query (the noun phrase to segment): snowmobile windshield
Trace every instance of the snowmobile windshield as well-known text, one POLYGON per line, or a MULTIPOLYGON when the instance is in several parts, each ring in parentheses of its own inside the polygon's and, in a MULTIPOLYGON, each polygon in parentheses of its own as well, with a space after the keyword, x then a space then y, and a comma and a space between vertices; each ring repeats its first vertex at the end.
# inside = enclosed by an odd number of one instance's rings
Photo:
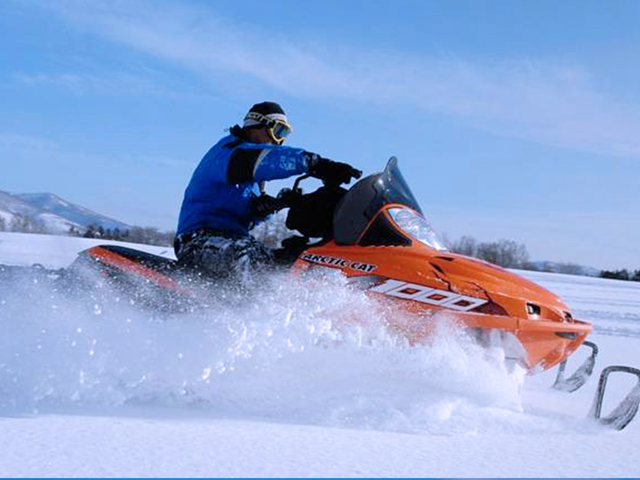
POLYGON ((354 245, 361 236, 363 245, 405 245, 411 242, 398 232, 398 225, 402 232, 411 236, 422 242, 439 249, 443 249, 442 244, 435 233, 422 214, 422 211, 398 167, 396 158, 392 156, 383 172, 363 178, 352 187, 345 195, 338 206, 334 215, 334 236, 336 243, 343 245, 354 245), (390 204, 403 205, 418 213, 415 217, 421 220, 422 226, 418 228, 420 235, 414 235, 415 228, 408 231, 399 224, 395 225, 381 217, 370 225, 371 221, 382 208, 390 204), (370 226, 366 235, 362 235, 368 224, 370 226))

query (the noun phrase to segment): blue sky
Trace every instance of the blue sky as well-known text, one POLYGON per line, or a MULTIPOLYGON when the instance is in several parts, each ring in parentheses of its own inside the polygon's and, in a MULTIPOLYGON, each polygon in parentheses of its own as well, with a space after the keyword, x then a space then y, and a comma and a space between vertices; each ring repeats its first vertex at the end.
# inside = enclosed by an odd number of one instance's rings
POLYGON ((197 162, 229 125, 239 122, 250 105, 267 99, 281 102, 295 128, 290 143, 358 166, 368 174, 381 169, 389 156, 396 155, 405 174, 435 227, 453 239, 467 233, 481 240, 512 239, 525 243, 534 259, 576 262, 601 268, 640 268, 640 28, 640 2, 632 1, 347 1, 304 2, 212 1, 59 1, 1 0, 0 5, 0 156, 3 165, 0 190, 15 192, 49 191, 122 221, 174 229, 184 189, 197 162))

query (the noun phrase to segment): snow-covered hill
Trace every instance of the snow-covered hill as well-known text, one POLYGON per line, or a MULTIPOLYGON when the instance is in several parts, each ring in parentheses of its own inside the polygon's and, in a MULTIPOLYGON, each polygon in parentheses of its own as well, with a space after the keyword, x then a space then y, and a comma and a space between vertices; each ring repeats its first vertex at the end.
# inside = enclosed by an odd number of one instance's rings
MULTIPOLYGON (((640 477, 640 419, 621 432, 610 431, 586 419, 596 384, 595 378, 573 395, 550 390, 555 371, 528 378, 521 391, 505 373, 457 333, 444 329, 431 347, 409 348, 393 340, 381 326, 388 312, 377 309, 356 293, 345 290, 338 279, 328 279, 319 289, 274 276, 269 286, 246 302, 223 301, 204 314, 158 320, 122 306, 98 304, 94 301, 61 301, 44 287, 28 281, 0 291, 0 476, 317 476, 538 477, 640 477), (332 326, 345 312, 365 312, 372 326, 359 326, 340 334, 332 326)), ((597 372, 611 362, 640 366, 640 287, 638 283, 535 272, 519 272, 563 296, 578 317, 593 321, 597 332, 591 337, 601 348, 597 372)), ((39 263, 59 268, 93 240, 0 234, 0 263, 24 264, 39 263)), ((612 378, 609 405, 631 385, 627 378, 612 378)))
POLYGON ((16 196, 29 204, 46 212, 51 212, 75 224, 86 227, 92 224, 108 229, 112 229, 129 230, 131 226, 100 214, 83 207, 71 203, 51 193, 37 193, 35 194, 18 194, 16 196))
POLYGON ((0 190, 0 216, 7 230, 13 225, 18 225, 31 230, 35 229, 49 233, 66 233, 72 227, 82 231, 91 224, 101 226, 106 229, 130 230, 131 226, 102 215, 80 206, 71 203, 51 193, 19 194, 11 194, 0 190))
POLYGON ((7 225, 16 218, 20 218, 29 217, 37 214, 38 213, 36 209, 8 193, 0 191, 0 217, 7 225))

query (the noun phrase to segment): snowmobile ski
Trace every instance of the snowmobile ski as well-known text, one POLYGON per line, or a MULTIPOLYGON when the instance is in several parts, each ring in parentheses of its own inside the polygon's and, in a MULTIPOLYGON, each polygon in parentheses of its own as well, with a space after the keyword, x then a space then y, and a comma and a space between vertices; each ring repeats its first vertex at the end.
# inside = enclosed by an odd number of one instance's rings
POLYGON ((632 421, 638 411, 640 404, 640 369, 627 366, 614 365, 606 367, 601 374, 590 415, 599 423, 617 430, 622 430, 632 421), (605 394, 607 382, 610 374, 616 372, 621 372, 630 374, 635 376, 639 379, 636 384, 622 401, 606 416, 602 417, 602 410, 605 394))
POLYGON ((591 354, 570 377, 565 377, 565 371, 567 363, 567 359, 563 360, 559 366, 558 373, 552 388, 562 391, 569 392, 574 392, 583 386, 593 373, 598 353, 598 348, 595 343, 588 341, 584 341, 582 345, 591 348, 591 354))

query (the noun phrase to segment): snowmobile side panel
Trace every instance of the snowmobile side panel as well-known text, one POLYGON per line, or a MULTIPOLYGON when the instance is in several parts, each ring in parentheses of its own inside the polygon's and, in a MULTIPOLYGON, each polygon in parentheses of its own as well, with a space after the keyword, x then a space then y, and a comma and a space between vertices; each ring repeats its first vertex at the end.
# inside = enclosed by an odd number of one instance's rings
POLYGON ((130 274, 138 276, 148 281, 178 293, 188 294, 188 290, 183 287, 175 280, 153 268, 152 268, 127 257, 120 252, 104 246, 95 246, 83 252, 89 257, 101 263, 130 274))

